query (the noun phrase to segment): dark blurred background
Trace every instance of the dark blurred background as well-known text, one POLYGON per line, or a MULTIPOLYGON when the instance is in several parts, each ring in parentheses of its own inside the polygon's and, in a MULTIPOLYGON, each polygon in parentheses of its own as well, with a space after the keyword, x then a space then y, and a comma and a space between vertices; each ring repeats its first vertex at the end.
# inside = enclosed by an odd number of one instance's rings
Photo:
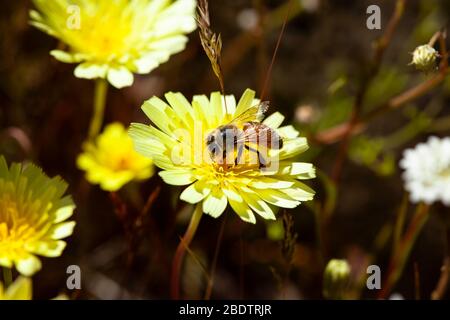
MULTIPOLYGON (((86 134, 92 108, 93 82, 73 77, 74 65, 59 63, 48 52, 58 46, 58 41, 30 26, 27 21, 31 0, 3 1, 0 19, 0 152, 10 161, 33 161, 42 167, 49 176, 60 175, 70 184, 69 190, 77 205, 75 217, 77 226, 63 255, 56 259, 44 259, 43 269, 34 278, 35 298, 48 299, 63 291, 73 298, 168 298, 171 259, 189 218, 192 208, 178 199, 181 189, 163 184, 157 175, 142 184, 130 183, 114 197, 85 181, 74 163, 86 134), (66 267, 72 264, 81 265, 83 289, 78 293, 65 290, 66 267), (146 216, 139 216, 140 209, 152 193, 157 197, 146 216), (116 214, 117 200, 126 206, 125 218, 116 214)), ((382 34, 394 8, 394 1, 295 0, 270 78, 271 112, 278 110, 304 135, 313 138, 316 132, 332 127, 348 119, 358 86, 371 61, 373 41, 382 34), (366 9, 372 3, 381 7, 382 30, 368 30, 366 9)), ((401 174, 397 164, 403 150, 432 135, 449 135, 448 126, 432 126, 449 115, 450 81, 445 83, 425 96, 372 122, 367 132, 352 139, 337 190, 336 207, 325 234, 326 261, 331 258, 347 258, 354 270, 364 272, 367 264, 376 263, 386 270, 391 252, 390 238, 384 239, 381 230, 389 230, 404 195, 401 174)), ((282 254, 283 228, 281 222, 267 222, 259 219, 256 225, 245 224, 230 209, 219 220, 204 216, 192 245, 198 259, 210 269, 220 228, 226 215, 225 229, 217 264, 213 298, 306 298, 321 298, 323 263, 320 259, 313 203, 286 212, 293 217, 297 239, 292 263, 287 266, 282 254)), ((264 0, 210 0, 212 28, 223 36, 223 65, 226 91, 239 97, 246 88, 253 88, 260 94, 285 15, 286 1, 264 0)), ((219 89, 197 35, 194 31, 185 50, 147 76, 135 76, 134 86, 121 90, 109 88, 105 123, 119 121, 127 126, 132 121, 147 122, 140 108, 142 102, 154 95, 162 97, 166 91, 180 91, 189 99, 195 94, 208 94, 219 89)), ((414 48, 429 41, 434 32, 448 25, 450 1, 407 0, 403 17, 386 52, 380 72, 370 87, 365 107, 366 111, 428 77, 408 66, 414 48)), ((413 249, 404 273, 394 290, 409 299, 415 298, 414 264, 420 275, 420 297, 428 299, 438 280, 444 249, 444 229, 438 213, 450 214, 449 208, 437 206, 413 249)), ((322 145, 311 140, 311 149, 298 159, 315 163, 323 176, 330 176, 340 144, 322 145)), ((201 299, 205 286, 205 275, 194 258, 188 256, 183 277, 184 296, 201 299)), ((309 183, 317 192, 316 202, 321 203, 330 198, 324 187, 330 178, 318 178, 309 183)), ((363 288, 359 297, 374 298, 376 293, 363 288)))

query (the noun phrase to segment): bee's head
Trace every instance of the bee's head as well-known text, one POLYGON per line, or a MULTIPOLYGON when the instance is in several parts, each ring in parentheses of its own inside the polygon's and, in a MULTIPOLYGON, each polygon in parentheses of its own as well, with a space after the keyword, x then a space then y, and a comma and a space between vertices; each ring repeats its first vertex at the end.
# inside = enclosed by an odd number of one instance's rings
POLYGON ((208 145, 214 143, 216 140, 214 132, 212 133, 211 133, 207 136, 206 140, 206 144, 208 145))
POLYGON ((207 136, 206 141, 206 145, 212 159, 216 158, 221 152, 221 143, 220 145, 221 137, 220 130, 216 129, 207 136))

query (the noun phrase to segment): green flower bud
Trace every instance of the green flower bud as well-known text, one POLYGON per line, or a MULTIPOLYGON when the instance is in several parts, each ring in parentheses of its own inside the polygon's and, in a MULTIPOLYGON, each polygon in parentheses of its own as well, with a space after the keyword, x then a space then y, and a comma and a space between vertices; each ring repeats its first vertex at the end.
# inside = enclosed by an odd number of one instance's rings
POLYGON ((430 45, 426 44, 427 45, 422 45, 416 48, 413 53, 413 58, 411 64, 415 66, 418 70, 425 71, 430 71, 436 68, 436 61, 440 54, 430 45))
POLYGON ((324 272, 323 283, 323 294, 326 299, 343 299, 346 293, 349 288, 350 280, 350 266, 346 260, 333 259, 328 262, 324 272))

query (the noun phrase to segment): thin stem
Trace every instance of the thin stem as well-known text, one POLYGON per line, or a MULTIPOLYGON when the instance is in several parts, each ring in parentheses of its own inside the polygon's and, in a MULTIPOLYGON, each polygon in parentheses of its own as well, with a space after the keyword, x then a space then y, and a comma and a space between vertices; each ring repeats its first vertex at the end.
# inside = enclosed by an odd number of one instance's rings
POLYGON ((6 288, 10 286, 12 283, 12 269, 5 267, 3 267, 3 273, 4 283, 6 288))
POLYGON ((446 226, 445 235, 445 248, 443 264, 441 268, 441 273, 436 287, 433 291, 431 295, 431 300, 439 300, 443 298, 447 290, 450 279, 450 226, 446 226))
MULTIPOLYGON (((229 42, 221 56, 221 64, 224 78, 238 66, 242 59, 258 42, 264 34, 266 34, 282 26, 287 13, 285 12, 289 11, 288 22, 292 20, 302 12, 303 8, 300 1, 289 1, 282 4, 278 7, 267 13, 266 17, 261 26, 258 25, 250 30, 241 33, 229 42)), ((213 82, 211 79, 212 76, 209 72, 199 83, 201 88, 210 87, 213 82)))
POLYGON ((210 275, 208 281, 206 292, 204 298, 205 300, 209 300, 211 296, 214 282, 214 277, 217 264, 217 262, 222 241, 226 222, 226 218, 227 216, 226 215, 223 219, 220 229, 217 241, 213 259, 210 275))
POLYGON ((394 286, 402 274, 410 253, 417 237, 422 229, 429 216, 429 206, 420 203, 417 208, 414 216, 407 230, 397 248, 393 251, 388 270, 387 278, 386 279, 379 294, 379 298, 384 299, 388 296, 394 286))
POLYGON ((90 141, 95 138, 99 134, 103 121, 106 99, 108 84, 106 80, 100 78, 96 80, 93 108, 94 108, 89 128, 89 133, 88 137, 90 141))
POLYGON ((358 134, 366 130, 369 122, 374 119, 390 111, 398 108, 426 94, 443 82, 449 72, 448 67, 448 53, 446 47, 446 32, 440 32, 439 34, 441 60, 441 64, 438 72, 430 78, 388 100, 364 115, 353 124, 351 120, 320 132, 310 138, 317 143, 326 144, 331 144, 339 141, 345 137, 349 131, 351 135, 358 134))
POLYGON ((393 236, 393 243, 392 252, 394 252, 399 245, 401 238, 402 233, 403 233, 406 216, 408 209, 408 205, 409 201, 407 193, 404 193, 401 205, 398 211, 397 218, 395 224, 393 236))
POLYGON ((184 235, 181 239, 174 256, 172 264, 171 283, 171 295, 172 299, 177 300, 179 299, 180 295, 179 291, 180 287, 180 275, 182 267, 183 260, 187 249, 191 242, 195 234, 202 216, 203 212, 201 202, 195 208, 188 227, 184 235))
POLYGON ((288 5, 288 10, 286 11, 286 15, 283 21, 283 22, 274 51, 272 57, 268 70, 266 74, 263 86, 261 92, 261 101, 265 100, 266 92, 268 87, 269 81, 275 61, 281 42, 291 11, 291 6, 293 1, 291 0, 288 5))
POLYGON ((415 262, 414 265, 414 286, 415 296, 415 300, 419 300, 421 299, 420 288, 420 274, 419 267, 417 262, 415 262))
POLYGON ((338 182, 345 162, 347 157, 348 152, 352 135, 353 128, 357 126, 364 106, 366 95, 374 78, 376 77, 380 69, 385 51, 391 41, 397 26, 403 14, 405 4, 405 0, 397 0, 395 10, 389 21, 386 31, 376 44, 373 60, 369 71, 363 80, 357 93, 353 108, 352 115, 347 128, 342 137, 342 141, 332 171, 331 177, 334 182, 338 182))
POLYGON ((325 225, 327 221, 328 220, 324 217, 325 209, 325 204, 317 204, 316 208, 314 209, 315 223, 315 229, 317 240, 317 246, 319 250, 319 256, 320 266, 323 270, 325 262, 326 252, 324 244, 324 237, 323 230, 326 229, 325 225))

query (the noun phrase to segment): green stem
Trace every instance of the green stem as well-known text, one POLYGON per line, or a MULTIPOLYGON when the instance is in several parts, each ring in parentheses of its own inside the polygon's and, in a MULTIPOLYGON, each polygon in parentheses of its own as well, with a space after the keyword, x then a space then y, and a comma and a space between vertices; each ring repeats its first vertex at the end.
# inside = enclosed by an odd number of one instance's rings
POLYGON ((180 285, 180 275, 183 261, 186 251, 192 240, 195 235, 197 229, 203 213, 202 206, 200 202, 195 208, 188 227, 184 235, 181 239, 174 256, 172 264, 171 283, 171 296, 173 300, 178 300, 180 295, 179 293, 180 285))
POLYGON ((404 228, 406 216, 407 214, 409 201, 408 194, 404 193, 401 205, 398 211, 398 213, 394 228, 392 252, 395 252, 399 245, 404 228))
POLYGON ((12 269, 5 267, 3 267, 3 272, 4 284, 6 288, 10 286, 12 283, 12 269))
POLYGON ((94 99, 94 109, 89 128, 89 135, 88 137, 90 141, 95 138, 99 134, 103 121, 105 107, 106 99, 108 84, 106 80, 100 78, 96 80, 94 99))
POLYGON ((411 251, 416 239, 426 222, 429 216, 429 206, 424 204, 419 204, 406 232, 403 236, 397 247, 393 252, 390 263, 386 280, 382 287, 378 297, 385 300, 397 282, 403 272, 405 266, 411 251))

